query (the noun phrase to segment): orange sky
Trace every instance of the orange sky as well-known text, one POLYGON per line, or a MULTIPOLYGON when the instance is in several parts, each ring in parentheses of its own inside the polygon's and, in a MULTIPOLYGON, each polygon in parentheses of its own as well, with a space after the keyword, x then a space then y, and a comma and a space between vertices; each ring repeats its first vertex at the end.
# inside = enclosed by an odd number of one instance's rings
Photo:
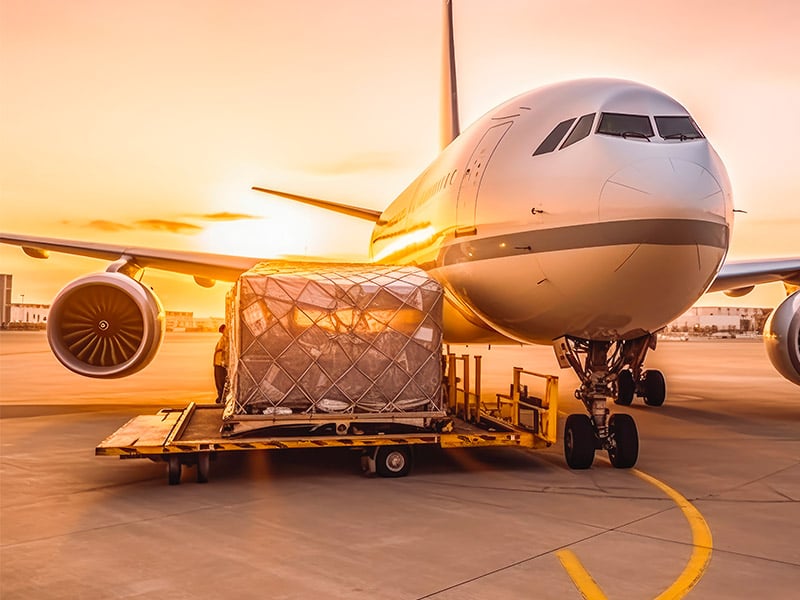
MULTIPOLYGON (((0 0, 0 230, 135 245, 266 256, 282 253, 365 257, 370 225, 248 191, 253 184, 381 209, 437 154, 440 5, 437 0, 265 2, 150 2, 0 0)), ((462 124, 466 125, 506 98, 552 81, 588 76, 613 76, 637 80, 672 94, 690 110, 727 165, 733 183, 737 207, 749 211, 737 219, 731 258, 800 255, 800 154, 795 150, 800 128, 800 2, 774 0, 756 8, 749 1, 675 1, 667 3, 504 0, 454 0, 462 124)), ((1 247, 0 271, 14 273, 14 301, 48 302, 70 278, 106 267, 100 262, 53 255, 47 262, 28 259, 17 248, 1 247)), ((223 314, 223 286, 204 291, 185 277, 148 272, 146 278, 171 310, 193 310, 199 316, 223 314)), ((764 292, 739 299, 738 305, 771 305, 780 300, 780 286, 766 286, 764 292)), ((720 294, 702 300, 720 304, 720 294)))

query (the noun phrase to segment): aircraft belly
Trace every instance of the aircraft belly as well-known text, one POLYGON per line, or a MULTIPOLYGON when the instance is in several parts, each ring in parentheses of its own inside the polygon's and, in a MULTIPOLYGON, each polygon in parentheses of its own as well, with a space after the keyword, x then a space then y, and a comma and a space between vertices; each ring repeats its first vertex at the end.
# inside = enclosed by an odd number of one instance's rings
POLYGON ((511 256, 449 265, 437 270, 436 276, 450 289, 459 295, 482 320, 505 335, 519 341, 546 344, 563 334, 592 339, 628 339, 659 329, 684 312, 700 297, 714 276, 724 256, 724 249, 708 246, 628 244, 511 256))

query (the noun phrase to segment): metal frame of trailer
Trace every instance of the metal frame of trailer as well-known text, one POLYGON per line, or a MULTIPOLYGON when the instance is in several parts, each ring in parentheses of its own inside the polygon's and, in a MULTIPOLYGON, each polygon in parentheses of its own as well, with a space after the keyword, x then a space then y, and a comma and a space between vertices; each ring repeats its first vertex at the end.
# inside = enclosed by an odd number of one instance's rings
POLYGON ((550 447, 556 440, 558 377, 514 368, 509 394, 495 394, 494 400, 481 397, 480 384, 481 356, 475 356, 474 380, 471 376, 469 355, 447 354, 448 375, 445 385, 451 419, 443 430, 369 434, 360 433, 358 415, 350 415, 350 427, 342 434, 341 422, 348 422, 348 415, 338 414, 329 416, 334 434, 301 433, 282 433, 277 429, 266 429, 243 437, 224 437, 221 432, 223 407, 216 404, 192 404, 180 409, 165 408, 153 415, 140 415, 132 419, 98 445, 94 453, 99 456, 118 456, 123 459, 144 458, 167 463, 168 482, 172 485, 180 483, 183 466, 195 466, 198 483, 208 482, 211 458, 218 452, 272 450, 335 447, 362 450, 362 468, 366 473, 389 477, 399 477, 409 474, 412 464, 412 447, 422 445, 434 445, 443 448, 463 448, 513 446, 529 448, 550 447), (540 396, 529 396, 529 385, 521 382, 523 377, 535 379, 542 392, 540 396))

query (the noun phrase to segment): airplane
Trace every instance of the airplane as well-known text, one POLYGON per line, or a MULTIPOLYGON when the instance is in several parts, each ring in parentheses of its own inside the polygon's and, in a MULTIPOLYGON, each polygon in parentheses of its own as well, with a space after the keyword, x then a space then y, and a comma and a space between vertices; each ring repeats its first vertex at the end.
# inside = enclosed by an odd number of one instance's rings
MULTIPOLYGON (((576 393, 587 413, 567 416, 563 447, 567 464, 574 469, 590 468, 597 450, 605 450, 615 468, 631 468, 639 454, 639 434, 632 416, 609 411, 608 400, 625 407, 639 395, 649 407, 664 404, 667 384, 661 371, 645 368, 646 354, 656 348, 657 333, 711 290, 740 296, 762 283, 784 281, 788 297, 772 312, 763 333, 768 355, 777 372, 800 386, 800 290, 790 291, 800 284, 800 257, 726 264, 734 213, 731 185, 724 165, 689 112, 669 95, 640 83, 613 79, 586 79, 553 84, 520 94, 489 111, 464 131, 460 130, 451 0, 444 0, 441 153, 383 212, 260 187, 255 190, 374 222, 365 270, 377 264, 415 264, 441 283, 445 291, 444 338, 447 343, 552 344, 561 368, 573 368, 581 381, 576 393)), ((134 374, 155 358, 164 333, 163 310, 156 294, 137 280, 144 269, 158 269, 191 275, 200 286, 211 287, 216 280, 232 281, 263 259, 134 247, 0 233, 0 242, 20 246, 29 257, 44 258, 52 251, 112 261, 105 272, 83 276, 64 287, 51 304, 47 339, 56 357, 66 368, 88 377, 113 378, 134 374)))

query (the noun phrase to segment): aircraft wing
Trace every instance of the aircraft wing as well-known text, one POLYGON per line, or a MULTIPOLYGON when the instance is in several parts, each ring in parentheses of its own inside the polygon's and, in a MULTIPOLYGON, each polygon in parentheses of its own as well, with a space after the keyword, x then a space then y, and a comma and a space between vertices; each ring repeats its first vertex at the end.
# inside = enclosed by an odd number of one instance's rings
POLYGON ((800 258, 771 259, 733 262, 724 264, 707 292, 726 291, 735 293, 731 295, 741 295, 750 291, 755 285, 781 281, 794 285, 800 285, 800 258))
POLYGON ((310 205, 353 217, 373 222, 379 222, 382 215, 381 211, 345 204, 338 203, 316 198, 298 195, 276 190, 253 186, 252 190, 277 196, 294 201, 310 205))
MULTIPOLYGON (((154 268, 193 276, 198 284, 205 286, 213 285, 213 280, 236 281, 238 276, 266 258, 258 258, 194 252, 135 247, 22 235, 0 233, 0 243, 20 246, 27 255, 36 258, 47 258, 50 251, 113 261, 123 259, 131 261, 141 268, 154 268)), ((376 210, 313 198, 260 187, 252 187, 257 191, 277 196, 373 222, 379 222, 382 213, 376 210)), ((301 261, 282 259, 272 261, 290 264, 316 262, 320 261, 306 258, 301 261)))
POLYGON ((261 260, 257 258, 172 250, 164 250, 68 240, 52 238, 0 233, 0 243, 20 246, 26 254, 35 258, 47 258, 49 252, 57 252, 112 261, 124 258, 130 259, 142 268, 152 268, 190 275, 196 278, 229 281, 235 281, 241 273, 249 269, 261 260))

